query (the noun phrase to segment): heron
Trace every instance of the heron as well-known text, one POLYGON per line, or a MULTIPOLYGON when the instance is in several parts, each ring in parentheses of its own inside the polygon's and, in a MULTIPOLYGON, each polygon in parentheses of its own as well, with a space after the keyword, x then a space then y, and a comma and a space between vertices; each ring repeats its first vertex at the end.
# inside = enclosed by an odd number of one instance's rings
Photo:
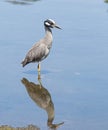
POLYGON ((25 59, 21 62, 23 67, 30 63, 36 62, 38 63, 37 68, 39 73, 41 71, 40 62, 43 60, 49 55, 51 47, 52 47, 53 36, 52 35, 52 30, 50 29, 54 28, 61 29, 56 23, 55 21, 51 19, 48 19, 44 21, 45 34, 44 38, 40 39, 37 43, 36 42, 28 52, 25 57, 25 59))
POLYGON ((50 92, 43 86, 41 80, 37 80, 40 82, 37 84, 36 84, 33 82, 32 82, 25 78, 24 77, 21 81, 26 88, 27 91, 30 97, 37 105, 38 106, 46 111, 48 117, 47 124, 49 128, 50 126, 51 130, 54 130, 60 126, 64 124, 64 122, 59 123, 55 124, 53 124, 53 123, 55 116, 55 111, 54 104, 52 100, 50 92))

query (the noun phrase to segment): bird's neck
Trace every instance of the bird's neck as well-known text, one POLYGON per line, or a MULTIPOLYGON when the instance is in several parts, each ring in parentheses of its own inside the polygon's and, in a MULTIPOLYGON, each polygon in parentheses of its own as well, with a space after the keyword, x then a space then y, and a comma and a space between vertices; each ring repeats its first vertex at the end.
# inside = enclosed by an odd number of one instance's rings
POLYGON ((46 110, 48 117, 47 123, 48 125, 52 124, 52 123, 54 119, 54 105, 52 101, 51 100, 49 104, 46 109, 46 110))
POLYGON ((50 28, 46 26, 44 26, 45 28, 45 32, 51 33, 52 35, 52 32, 50 28))
POLYGON ((48 47, 49 49, 51 47, 53 39, 52 34, 52 32, 50 28, 45 26, 45 38, 44 36, 45 40, 45 43, 48 47))

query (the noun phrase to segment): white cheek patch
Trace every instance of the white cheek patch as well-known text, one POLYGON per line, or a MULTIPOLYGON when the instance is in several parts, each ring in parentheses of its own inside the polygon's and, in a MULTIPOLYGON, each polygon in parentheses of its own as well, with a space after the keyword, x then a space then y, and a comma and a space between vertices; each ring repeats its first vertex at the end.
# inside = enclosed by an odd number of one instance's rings
POLYGON ((47 22, 45 22, 45 25, 49 26, 51 25, 47 22))

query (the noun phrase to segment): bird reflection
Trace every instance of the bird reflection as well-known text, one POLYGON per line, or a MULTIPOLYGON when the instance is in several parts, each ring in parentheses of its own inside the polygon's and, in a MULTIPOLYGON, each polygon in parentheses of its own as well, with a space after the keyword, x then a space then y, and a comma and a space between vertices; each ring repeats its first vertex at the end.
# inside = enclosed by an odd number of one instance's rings
POLYGON ((43 87, 43 86, 40 79, 38 79, 39 83, 37 84, 36 84, 33 82, 28 81, 28 79, 24 78, 21 80, 24 85, 25 86, 28 93, 31 98, 38 106, 46 111, 48 116, 47 124, 50 129, 56 130, 59 126, 63 124, 63 122, 58 124, 53 124, 54 116, 54 105, 52 101, 51 96, 47 89, 43 87))
POLYGON ((34 2, 39 1, 41 0, 7 0, 5 1, 13 4, 14 4, 18 5, 16 4, 23 5, 27 5, 32 4, 29 2, 34 2))

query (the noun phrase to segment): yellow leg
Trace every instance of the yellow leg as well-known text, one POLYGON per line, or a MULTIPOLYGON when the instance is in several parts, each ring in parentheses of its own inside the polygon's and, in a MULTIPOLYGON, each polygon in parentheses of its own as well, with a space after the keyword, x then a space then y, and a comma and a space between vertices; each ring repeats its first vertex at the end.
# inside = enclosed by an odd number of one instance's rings
POLYGON ((38 72, 40 72, 41 68, 40 63, 38 63, 37 69, 38 67, 38 72))
POLYGON ((41 75, 40 71, 41 71, 40 63, 39 62, 37 67, 38 71, 38 79, 41 79, 41 75))
POLYGON ((40 87, 41 89, 42 87, 41 79, 38 74, 38 80, 40 87))
POLYGON ((39 71, 38 73, 38 80, 42 79, 41 78, 41 75, 39 71))

